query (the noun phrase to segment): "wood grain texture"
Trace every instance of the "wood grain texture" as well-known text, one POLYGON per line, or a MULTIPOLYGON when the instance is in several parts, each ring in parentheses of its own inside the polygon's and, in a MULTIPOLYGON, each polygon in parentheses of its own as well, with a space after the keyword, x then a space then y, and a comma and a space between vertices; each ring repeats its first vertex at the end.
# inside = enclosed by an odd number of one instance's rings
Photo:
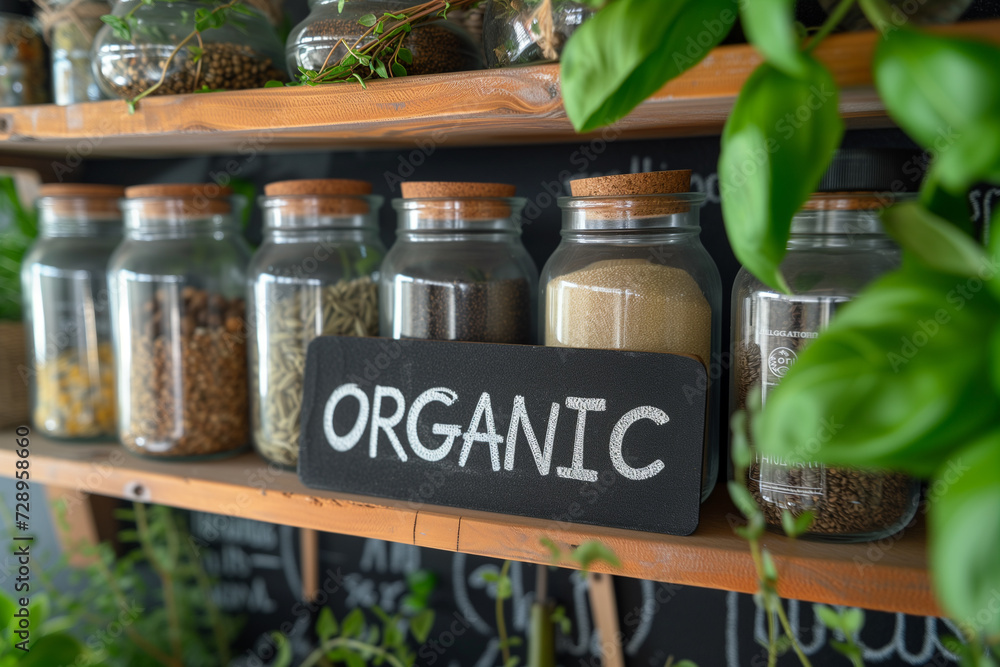
MULTIPOLYGON (((550 551, 539 541, 546 536, 567 551, 587 540, 599 539, 616 552, 624 567, 615 570, 599 562, 593 570, 611 574, 748 593, 756 590, 755 572, 745 543, 732 533, 730 522, 739 518, 721 486, 702 509, 702 521, 694 536, 676 537, 461 510, 310 490, 301 485, 296 475, 269 465, 252 453, 226 460, 200 463, 174 463, 137 458, 116 445, 66 445, 31 434, 31 481, 69 489, 74 494, 99 494, 324 531, 536 563, 551 563, 550 551)), ((923 522, 919 521, 899 535, 873 544, 848 545, 795 541, 770 533, 764 539, 774 555, 780 574, 779 593, 788 598, 923 615, 939 615, 928 580, 923 522)), ((0 434, 0 475, 13 475, 15 458, 13 432, 0 434)), ((573 568, 573 562, 568 559, 558 565, 573 568)))
MULTIPOLYGON (((433 145, 446 146, 573 142, 587 139, 575 134, 563 110, 557 64, 406 78, 370 83, 366 91, 353 84, 146 98, 132 116, 122 100, 62 106, 48 105, 0 109, 0 152, 60 156, 69 168, 81 157, 112 156, 148 157, 237 152, 245 156, 264 150, 390 148, 433 145)), ((702 62, 670 83, 615 127, 590 136, 640 138, 718 134, 744 81, 761 61, 755 50, 746 44, 716 47, 702 62)), ((851 127, 877 127, 891 124, 871 85, 870 60, 879 36, 872 31, 831 36, 817 48, 817 56, 830 67, 843 91, 840 110, 851 127)), ((939 28, 942 32, 976 36, 1000 43, 1000 21, 982 21, 939 28)))

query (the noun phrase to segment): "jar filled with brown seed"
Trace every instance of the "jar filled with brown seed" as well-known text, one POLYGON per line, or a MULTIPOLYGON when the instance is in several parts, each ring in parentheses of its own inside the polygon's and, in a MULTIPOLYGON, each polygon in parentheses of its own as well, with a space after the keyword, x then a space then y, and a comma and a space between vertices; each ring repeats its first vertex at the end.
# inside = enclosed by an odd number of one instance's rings
MULTIPOLYGON (((913 156, 907 151, 853 149, 840 152, 820 188, 825 191, 814 195, 793 219, 786 257, 779 268, 793 294, 785 294, 766 286, 745 269, 740 269, 733 290, 731 402, 732 410, 744 409, 753 391, 756 400, 765 403, 769 393, 778 385, 803 349, 827 326, 839 308, 851 301, 869 282, 900 265, 899 249, 885 234, 880 221, 880 210, 906 195, 892 195, 893 183, 911 182, 901 178, 903 165, 913 156)), ((817 443, 803 443, 802 461, 793 462, 757 452, 745 480, 770 526, 780 531, 784 509, 796 516, 810 510, 815 516, 808 536, 817 539, 849 542, 881 539, 902 529, 915 515, 920 485, 905 474, 826 466, 809 460, 809 450, 817 443)))
MULTIPOLYGON (((125 39, 106 24, 96 35, 92 52, 92 61, 98 85, 109 98, 132 99, 158 83, 166 70, 163 82, 152 95, 192 93, 201 90, 233 90, 261 88, 270 80, 286 80, 281 43, 275 29, 261 13, 249 6, 240 5, 243 12, 230 11, 222 26, 201 31, 199 39, 192 40, 174 54, 175 47, 195 30, 196 12, 213 10, 223 3, 205 3, 185 1, 143 3, 129 20, 131 38, 125 39)), ((118 0, 113 9, 113 15, 123 19, 141 0, 118 0)))
POLYGON ((245 321, 246 268, 251 253, 237 222, 244 202, 222 186, 208 185, 153 185, 128 188, 122 204, 127 235, 110 260, 108 269, 115 338, 119 436, 130 451, 150 457, 189 459, 226 455, 239 450, 249 443, 249 416, 247 382, 247 332, 245 321))
POLYGON ((28 373, 32 420, 37 431, 53 438, 71 440, 113 439, 116 432, 116 414, 111 322, 106 269, 109 258, 122 239, 122 216, 117 202, 125 190, 117 185, 48 184, 41 187, 38 206, 40 235, 24 258, 21 271, 25 321, 29 346, 28 373))
POLYGON ((303 380, 308 344, 318 335, 373 336, 378 334, 377 290, 380 266, 386 251, 378 237, 378 212, 383 199, 372 195, 370 182, 331 179, 278 182, 267 185, 260 203, 265 215, 264 241, 252 259, 249 271, 249 284, 251 404, 254 442, 258 453, 273 463, 294 469, 298 459, 303 380))
MULTIPOLYGON (((387 12, 397 14, 418 4, 412 0, 345 0, 343 11, 339 11, 340 0, 309 0, 310 14, 290 32, 286 45, 286 56, 289 73, 294 77, 299 75, 299 68, 320 72, 324 67, 331 66, 348 53, 348 47, 353 51, 375 40, 369 28, 360 22, 363 17, 371 15, 381 19, 387 12)), ((404 40, 402 46, 410 51, 412 58, 397 61, 409 75, 430 74, 480 69, 482 65, 480 50, 464 28, 449 20, 440 20, 416 27, 404 40)), ((383 34, 390 33, 395 23, 390 19, 383 29, 383 34)))
POLYGON ((524 344, 532 343, 537 270, 521 241, 520 213, 526 201, 515 197, 515 186, 487 183, 440 183, 412 182, 402 184, 403 198, 392 202, 399 215, 397 239, 384 261, 380 286, 380 335, 397 339, 422 339, 524 344))
POLYGON ((706 428, 702 467, 702 499, 709 497, 718 472, 718 382, 712 381, 711 366, 720 349, 721 279, 716 265, 700 242, 700 211, 705 195, 690 192, 691 171, 671 171, 581 179, 570 182, 573 196, 558 201, 563 211, 562 241, 544 267, 540 282, 544 344, 549 346, 665 353, 692 357, 705 366, 710 378, 705 396, 706 428))

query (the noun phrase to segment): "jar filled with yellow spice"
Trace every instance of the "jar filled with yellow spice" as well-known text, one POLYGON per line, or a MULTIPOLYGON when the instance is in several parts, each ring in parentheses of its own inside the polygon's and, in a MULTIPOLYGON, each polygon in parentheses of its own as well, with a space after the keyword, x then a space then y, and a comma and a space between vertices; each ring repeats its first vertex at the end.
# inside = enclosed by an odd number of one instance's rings
POLYGON ((117 203, 124 190, 119 186, 76 184, 49 184, 42 186, 37 204, 39 215, 39 237, 25 257, 22 266, 22 289, 29 353, 27 377, 30 387, 32 420, 38 432, 57 439, 76 440, 112 439, 116 431, 115 389, 106 267, 108 259, 122 237, 122 217, 117 203))
MULTIPOLYGON (((710 364, 720 348, 721 281, 718 269, 700 241, 699 211, 704 202, 704 195, 689 191, 691 171, 671 171, 581 179, 571 182, 572 196, 559 200, 563 213, 562 241, 545 266, 541 277, 542 333, 546 346, 620 350, 676 354, 698 359, 712 377, 710 364)), ((702 475, 702 499, 709 497, 718 472, 718 382, 709 381, 706 393, 706 431, 702 475)))

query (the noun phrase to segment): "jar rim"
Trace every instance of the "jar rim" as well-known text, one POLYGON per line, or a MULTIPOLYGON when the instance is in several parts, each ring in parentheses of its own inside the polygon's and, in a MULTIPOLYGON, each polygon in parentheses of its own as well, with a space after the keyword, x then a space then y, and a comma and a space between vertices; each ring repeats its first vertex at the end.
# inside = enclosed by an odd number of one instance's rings
POLYGON ((425 198, 394 198, 391 205, 399 214, 398 232, 417 231, 521 232, 521 212, 528 202, 524 197, 429 197, 425 198))
POLYGON ((693 230, 699 228, 698 212, 707 200, 706 194, 699 192, 681 193, 655 193, 635 195, 607 195, 559 198, 558 203, 563 212, 562 232, 579 231, 648 231, 689 228, 693 230))
POLYGON ((385 200, 381 195, 341 194, 302 194, 300 195, 265 195, 258 197, 257 203, 264 213, 264 229, 268 231, 275 230, 349 229, 378 229, 378 212, 385 200))
POLYGON ((126 230, 137 230, 152 226, 174 225, 202 221, 211 220, 216 228, 236 224, 236 218, 246 205, 246 197, 236 194, 222 197, 159 196, 141 197, 127 197, 118 201, 124 215, 126 230))

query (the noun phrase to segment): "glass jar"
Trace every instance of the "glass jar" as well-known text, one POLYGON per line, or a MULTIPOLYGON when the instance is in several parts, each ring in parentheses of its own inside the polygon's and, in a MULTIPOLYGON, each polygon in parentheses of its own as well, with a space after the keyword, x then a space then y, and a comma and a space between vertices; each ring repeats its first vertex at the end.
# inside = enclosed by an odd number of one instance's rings
MULTIPOLYGON (((396 13, 412 7, 416 4, 410 0, 346 0, 342 13, 338 11, 339 0, 309 0, 310 13, 303 21, 293 28, 286 42, 286 55, 288 71, 294 78, 299 75, 300 68, 318 72, 330 67, 347 54, 347 45, 354 51, 374 41, 371 36, 364 36, 370 29, 358 23, 360 18, 371 13, 380 18, 387 12, 396 13)), ((464 29, 451 21, 443 20, 416 27, 402 44, 412 53, 412 63, 400 62, 410 75, 441 73, 479 69, 482 65, 479 50, 464 29)))
POLYGON ((564 45, 579 26, 595 14, 596 10, 583 3, 570 0, 486 0, 483 23, 483 44, 487 67, 491 68, 558 60, 564 45))
POLYGON ((122 218, 117 204, 124 191, 119 186, 52 184, 41 186, 38 204, 40 235, 23 260, 21 273, 25 321, 28 336, 30 391, 30 408, 35 429, 46 436, 69 440, 113 439, 116 431, 115 412, 115 388, 109 303, 106 276, 107 261, 122 237, 122 218))
POLYGON ((397 239, 384 260, 380 285, 380 332, 384 337, 522 344, 532 343, 537 270, 521 241, 520 213, 526 202, 513 196, 514 186, 471 183, 403 183, 403 198, 392 202, 399 215, 397 239))
POLYGON ((267 185, 260 203, 264 213, 264 241, 252 259, 249 272, 251 406, 254 441, 258 453, 273 463, 294 469, 298 459, 304 369, 308 344, 318 335, 378 336, 378 294, 379 268, 386 251, 378 236, 378 212, 383 198, 371 196, 370 182, 331 180, 284 181, 267 185))
MULTIPOLYGON (((549 346, 667 353, 694 357, 709 370, 720 349, 721 280, 717 267, 701 243, 699 214, 705 196, 697 193, 591 196, 561 198, 559 203, 563 211, 562 241, 541 272, 540 287, 543 303, 544 344, 549 346)), ((706 400, 706 431, 702 471, 702 499, 706 499, 714 487, 718 466, 718 382, 710 380, 706 400)))
POLYGON ((53 101, 58 105, 63 105, 100 100, 103 96, 94 76, 90 53, 96 34, 104 25, 100 17, 110 12, 109 3, 99 0, 50 0, 42 6, 43 0, 37 0, 43 8, 39 10, 39 18, 44 28, 47 41, 50 47, 53 101))
MULTIPOLYGON (((900 265, 899 249, 884 233, 878 212, 887 202, 885 196, 872 193, 831 193, 814 195, 793 219, 787 254, 780 268, 794 295, 786 295, 769 288, 744 269, 739 270, 733 290, 731 405, 734 410, 744 409, 751 391, 758 392, 764 402, 805 346, 827 326, 839 308, 853 299, 869 282, 900 265)), ((861 541, 879 539, 897 532, 913 518, 918 502, 919 484, 902 473, 870 472, 815 463, 791 464, 781 459, 757 454, 745 483, 763 509, 768 525, 780 529, 783 509, 797 515, 809 510, 816 512, 809 537, 834 541, 861 541)))
POLYGON ((224 26, 201 31, 201 45, 194 41, 190 45, 202 50, 196 58, 196 50, 184 47, 170 60, 176 45, 194 30, 196 12, 212 8, 213 4, 190 1, 155 2, 147 4, 140 0, 117 0, 112 13, 121 19, 131 13, 132 39, 124 39, 106 25, 97 34, 92 54, 95 75, 102 91, 111 98, 132 99, 158 82, 168 61, 167 77, 153 95, 190 93, 204 88, 230 90, 261 88, 270 80, 286 80, 284 71, 274 65, 281 62, 281 45, 274 28, 258 10, 246 7, 247 14, 230 12, 224 26))
POLYGON ((0 0, 0 106, 13 106, 41 104, 49 101, 47 78, 45 45, 32 14, 31 5, 21 0, 0 0))
POLYGON ((122 204, 127 235, 111 258, 108 267, 116 357, 119 437, 132 452, 152 457, 187 459, 230 454, 249 443, 249 419, 247 377, 247 345, 244 305, 249 247, 241 233, 238 220, 244 202, 227 188, 210 185, 149 185, 128 188, 122 204))

